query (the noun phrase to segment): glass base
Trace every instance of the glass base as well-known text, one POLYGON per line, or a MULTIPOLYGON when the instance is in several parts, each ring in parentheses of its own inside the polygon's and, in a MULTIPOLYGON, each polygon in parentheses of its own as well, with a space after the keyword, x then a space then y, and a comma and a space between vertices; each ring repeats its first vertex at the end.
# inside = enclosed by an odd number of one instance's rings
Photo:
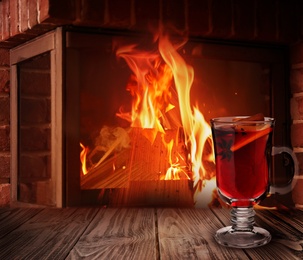
POLYGON ((269 232, 262 228, 254 226, 254 220, 255 212, 252 207, 233 207, 231 211, 231 221, 232 225, 219 229, 216 233, 215 238, 218 243, 224 246, 239 248, 249 248, 258 247, 266 244, 271 241, 271 236, 269 232))
POLYGON ((242 231, 244 230, 238 231, 233 229, 232 226, 228 226, 218 230, 216 233, 215 238, 218 243, 224 246, 238 248, 249 248, 258 247, 266 244, 271 241, 271 236, 269 232, 268 231, 264 229, 259 227, 255 227, 254 226, 252 230, 242 231))

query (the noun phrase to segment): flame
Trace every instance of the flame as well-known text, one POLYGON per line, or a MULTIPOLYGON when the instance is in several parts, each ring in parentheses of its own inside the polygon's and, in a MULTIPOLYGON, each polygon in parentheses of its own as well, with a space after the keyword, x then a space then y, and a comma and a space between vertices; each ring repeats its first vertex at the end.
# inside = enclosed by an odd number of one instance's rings
MULTIPOLYGON (((192 67, 188 65, 178 52, 175 46, 172 45, 167 36, 159 37, 159 50, 163 59, 171 69, 173 75, 175 86, 177 90, 182 124, 184 131, 186 140, 185 140, 187 147, 190 147, 190 157, 192 165, 192 169, 194 185, 198 190, 202 190, 202 182, 205 178, 207 173, 203 165, 203 154, 205 146, 207 143, 211 142, 211 129, 209 125, 205 120, 203 115, 197 107, 192 107, 190 100, 190 91, 194 78, 194 71, 192 67)), ((214 161, 213 150, 210 156, 206 159, 210 161, 214 161)))
MULTIPOLYGON (((195 196, 197 198, 203 194, 210 189, 215 189, 215 183, 214 154, 211 136, 211 129, 197 105, 193 107, 190 97, 190 92, 192 84, 194 80, 194 68, 187 64, 179 52, 186 42, 185 40, 178 44, 173 44, 167 35, 159 34, 155 40, 157 44, 157 51, 152 51, 140 50, 137 45, 118 46, 116 53, 117 57, 124 59, 133 73, 132 74, 126 88, 132 97, 132 108, 130 112, 125 112, 122 107, 116 115, 121 118, 130 122, 131 126, 141 128, 146 130, 144 133, 152 144, 159 132, 162 136, 162 141, 167 149, 169 166, 164 177, 162 179, 166 180, 171 179, 176 180, 184 178, 192 180, 194 184, 195 196), (187 153, 187 157, 174 152, 174 147, 178 144, 178 140, 173 139, 169 140, 165 140, 165 134, 168 129, 178 129, 182 128, 187 153), (212 167, 206 167, 206 165, 212 165, 212 167)), ((88 150, 80 144, 83 149, 81 153, 82 170, 85 175, 87 173, 86 164, 86 155, 88 150)), ((208 192, 211 197, 213 192, 208 192)), ((209 202, 213 200, 208 198, 209 202)))
POLYGON ((87 148, 89 147, 85 147, 81 142, 80 145, 82 149, 82 151, 80 153, 80 159, 82 166, 82 171, 83 175, 86 175, 88 173, 86 161, 87 154, 89 149, 87 148))
MULTIPOLYGON (((209 125, 205 120, 203 114, 199 111, 198 107, 192 107, 190 97, 190 91, 194 78, 194 71, 192 67, 187 64, 178 51, 183 47, 186 41, 173 45, 168 36, 159 34, 158 39, 158 52, 153 52, 139 51, 134 45, 123 47, 117 50, 117 57, 123 57, 133 72, 133 77, 127 87, 133 97, 132 111, 128 114, 119 112, 118 116, 122 118, 130 120, 133 126, 153 129, 158 132, 165 134, 165 129, 163 125, 171 126, 172 124, 166 120, 165 113, 175 108, 173 100, 173 86, 176 90, 179 110, 180 121, 184 131, 186 145, 189 149, 189 158, 191 162, 192 179, 197 192, 201 191, 205 183, 206 178, 210 179, 214 176, 214 172, 208 173, 203 164, 204 161, 214 162, 213 149, 212 151, 211 129, 209 125), (206 145, 210 151, 205 153, 206 145)), ((173 158, 172 153, 174 143, 172 139, 171 141, 165 144, 169 152, 169 167, 166 173, 165 179, 180 179, 180 174, 187 172, 182 169, 180 162, 179 157, 173 158)), ((185 178, 190 178, 187 173, 185 178)))
MULTIPOLYGON (((171 139, 170 141, 166 142, 163 134, 162 137, 162 141, 165 145, 166 148, 168 152, 168 161, 170 166, 169 166, 163 179, 166 180, 175 180, 186 179, 190 179, 190 177, 188 174, 188 168, 184 165, 188 158, 184 158, 183 155, 178 152, 174 157, 173 152, 175 145, 180 141, 178 140, 171 139)), ((180 128, 179 131, 180 133, 180 128)))
POLYGON ((130 81, 126 89, 128 90, 133 97, 132 110, 130 113, 124 113, 121 108, 117 116, 127 120, 130 122, 132 127, 138 127, 146 129, 154 129, 153 134, 150 140, 153 141, 158 131, 159 132, 164 133, 165 132, 161 118, 164 118, 165 113, 174 108, 174 105, 170 104, 171 94, 170 90, 172 83, 172 73, 169 67, 161 61, 159 54, 135 50, 135 46, 131 45, 131 46, 119 48, 116 53, 117 56, 122 58, 126 61, 133 73, 130 81))

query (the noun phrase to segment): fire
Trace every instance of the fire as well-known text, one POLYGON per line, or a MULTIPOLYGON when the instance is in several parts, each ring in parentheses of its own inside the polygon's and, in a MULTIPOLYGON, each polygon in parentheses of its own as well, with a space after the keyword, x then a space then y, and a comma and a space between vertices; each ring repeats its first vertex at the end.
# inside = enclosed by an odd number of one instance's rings
MULTIPOLYGON (((172 45, 167 36, 164 36, 159 38, 159 50, 166 64, 170 67, 173 74, 176 89, 177 89, 182 125, 183 126, 186 139, 186 144, 190 149, 190 156, 192 164, 193 179, 195 187, 200 186, 198 190, 201 190, 201 182, 206 178, 206 171, 203 165, 203 153, 205 144, 211 139, 211 129, 205 120, 204 117, 197 107, 192 107, 190 100, 190 91, 194 78, 194 72, 192 67, 188 65, 178 52, 176 48, 172 45)), ((214 157, 213 157, 208 160, 214 160, 214 157)))
MULTIPOLYGON (((121 118, 128 121, 131 127, 146 129, 145 135, 152 144, 158 134, 162 134, 162 141, 168 152, 168 160, 169 166, 165 174, 161 179, 168 180, 189 179, 193 181, 196 199, 201 196, 203 189, 204 192, 215 188, 215 184, 214 154, 212 146, 211 129, 198 107, 191 104, 190 93, 191 87, 194 80, 194 71, 192 67, 188 65, 179 52, 186 42, 186 40, 178 44, 173 44, 167 35, 163 35, 159 34, 155 42, 157 45, 157 51, 141 50, 135 45, 121 46, 116 49, 116 55, 127 63, 132 72, 132 74, 126 89, 132 97, 132 108, 130 112, 125 112, 122 107, 116 115, 121 118), (179 130, 182 129, 187 155, 173 152, 180 140, 172 139, 166 140, 165 136, 169 129, 177 129, 179 135, 179 130)), ((83 149, 80 155, 82 165, 83 173, 87 174, 86 163, 86 159, 87 149, 80 144, 83 149)), ((213 192, 207 192, 211 196, 213 192)), ((208 202, 213 200, 210 198, 208 202)))
POLYGON ((166 112, 174 108, 174 105, 169 102, 171 99, 171 94, 170 90, 173 78, 172 77, 172 73, 169 67, 161 61, 160 56, 156 54, 142 51, 140 52, 136 50, 134 46, 132 46, 119 48, 116 53, 117 57, 123 58, 127 63, 133 73, 130 81, 126 89, 129 91, 133 98, 132 111, 129 113, 122 112, 122 108, 117 116, 129 121, 132 127, 139 127, 145 129, 154 129, 151 139, 153 141, 157 132, 166 133, 161 118, 163 119, 166 112))
POLYGON ((89 148, 85 147, 81 142, 80 145, 82 149, 82 151, 80 153, 80 159, 82 166, 82 172, 85 176, 88 173, 86 160, 88 151, 88 149, 89 148))

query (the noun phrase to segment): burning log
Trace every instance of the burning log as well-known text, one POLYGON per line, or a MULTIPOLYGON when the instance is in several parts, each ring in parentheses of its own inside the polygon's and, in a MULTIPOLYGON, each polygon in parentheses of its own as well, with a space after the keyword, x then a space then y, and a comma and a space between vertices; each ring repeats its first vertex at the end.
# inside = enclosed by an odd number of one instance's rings
MULTIPOLYGON (((81 189, 112 189, 112 196, 110 200, 110 206, 122 206, 157 205, 163 205, 193 206, 193 183, 189 174, 190 168, 187 160, 187 151, 185 147, 182 129, 166 131, 165 135, 159 132, 153 137, 153 129, 132 128, 129 132, 130 143, 130 147, 117 151, 112 146, 101 158, 94 168, 89 170, 87 174, 81 177, 81 189), (174 144, 170 146, 167 144, 174 144)), ((116 146, 116 141, 111 145, 116 146)))
POLYGON ((130 149, 125 149, 120 152, 112 155, 103 162, 94 168, 93 168, 85 175, 81 175, 81 189, 92 189, 113 188, 121 188, 126 187, 129 177, 129 171, 126 167, 129 163, 130 157, 129 159, 130 149))
MULTIPOLYGON (((152 133, 152 129, 133 128, 129 131, 129 135, 131 142, 131 147, 122 149, 121 151, 114 151, 114 146, 119 145, 116 140, 109 149, 101 158, 97 164, 85 175, 81 176, 81 189, 88 189, 120 188, 129 186, 129 181, 164 180, 168 169, 172 170, 172 162, 176 165, 175 167, 178 171, 178 176, 172 176, 172 178, 190 179, 186 151, 182 135, 182 131, 174 130, 168 130, 164 137, 158 132, 152 144, 149 138, 152 133), (170 152, 166 144, 170 142, 172 139, 175 143, 170 152)), ((118 140, 123 141, 120 137, 118 140)))

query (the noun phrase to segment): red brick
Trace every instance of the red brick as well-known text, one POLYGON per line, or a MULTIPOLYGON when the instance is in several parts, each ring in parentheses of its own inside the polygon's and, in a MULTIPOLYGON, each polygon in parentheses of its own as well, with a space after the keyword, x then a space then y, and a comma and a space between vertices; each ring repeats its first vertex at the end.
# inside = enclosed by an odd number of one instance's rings
POLYGON ((50 121, 50 105, 49 100, 45 99, 27 99, 23 98, 21 101, 20 114, 20 120, 23 125, 28 125, 36 123, 49 123, 50 121))
POLYGON ((246 39, 244 40, 253 39, 255 36, 255 2, 253 1, 233 0, 234 6, 233 5, 234 10, 234 37, 238 39, 246 39))
POLYGON ((14 36, 18 34, 20 31, 18 17, 18 0, 9 0, 10 4, 10 36, 14 36))
POLYGON ((3 1, 0 3, 1 5, 0 13, 1 15, 1 19, 2 23, 0 23, 2 30, 1 39, 4 40, 8 38, 9 38, 9 34, 10 30, 9 25, 9 12, 10 14, 9 5, 9 1, 3 1))
POLYGON ((10 74, 8 69, 1 70, 0 68, 0 93, 6 93, 10 90, 7 89, 9 85, 10 79, 10 74))
POLYGON ((212 30, 211 36, 216 37, 229 38, 232 34, 232 5, 231 0, 214 0, 210 2, 212 3, 211 8, 212 30))
POLYGON ((55 206, 55 204, 52 191, 53 189, 53 182, 49 181, 36 181, 38 182, 24 183, 20 183, 19 188, 20 193, 19 191, 20 196, 19 197, 19 201, 21 201, 27 203, 37 204, 49 206, 55 206))
POLYGON ((303 68, 298 68, 300 69, 292 69, 290 73, 290 84, 291 92, 294 93, 298 93, 303 92, 303 68))
POLYGON ((1 127, 0 130, 0 151, 10 151, 10 131, 9 127, 1 127))
POLYGON ((257 5, 256 8, 256 13, 257 35, 256 35, 258 40, 267 41, 276 41, 278 36, 277 31, 278 30, 277 25, 277 9, 276 0, 269 0, 265 1, 261 0, 256 0, 257 5))
POLYGON ((51 177, 51 173, 50 169, 51 165, 51 161, 50 156, 44 155, 36 155, 26 156, 22 155, 20 160, 19 171, 21 182, 24 177, 24 179, 33 178, 41 180, 43 180, 47 179, 51 177))
POLYGON ((8 206, 9 206, 10 202, 10 186, 12 185, 8 184, 0 184, 0 205, 1 207, 8 206))
POLYGON ((290 51, 291 57, 291 64, 294 64, 303 63, 303 41, 301 41, 296 44, 292 45, 290 50, 291 52, 290 51))
MULTIPOLYGON (((296 153, 297 161, 298 159, 299 169, 299 175, 302 175, 303 177, 303 153, 296 153)), ((303 190, 302 191, 303 193, 303 190)))
POLYGON ((299 124, 295 124, 291 125, 291 142, 293 147, 303 147, 303 123, 297 123, 299 124))
POLYGON ((302 111, 300 107, 302 107, 303 103, 303 97, 295 97, 290 100, 290 108, 291 118, 294 120, 298 120, 303 119, 303 116, 302 111))
POLYGON ((295 204, 301 204, 299 205, 303 206, 303 179, 299 179, 294 187, 293 191, 292 192, 292 197, 295 204))
POLYGON ((9 155, 5 156, 4 155, 0 155, 0 166, 1 164, 0 171, 0 179, 9 179, 10 177, 10 157, 9 155))
POLYGON ((28 20, 29 28, 33 28, 36 24, 37 26, 38 20, 38 13, 36 0, 35 1, 31 0, 29 0, 28 5, 28 20))
POLYGON ((50 129, 44 129, 37 127, 30 127, 32 128, 21 129, 20 138, 20 150, 23 151, 48 151, 50 150, 51 142, 51 133, 50 129))
POLYGON ((50 91, 51 91, 50 83, 51 85, 50 78, 50 74, 48 73, 42 73, 38 71, 22 71, 21 69, 20 76, 20 82, 22 82, 21 86, 20 87, 21 94, 33 95, 44 96, 49 96, 51 95, 50 91))
POLYGON ((9 66, 9 50, 7 49, 0 48, 0 66, 9 66))
POLYGON ((49 1, 52 1, 50 0, 38 0, 39 9, 38 12, 38 19, 37 17, 38 23, 40 23, 48 18, 49 18, 49 1))
POLYGON ((2 21, 3 17, 2 16, 2 2, 0 2, 0 42, 1 44, 3 34, 3 30, 2 21))
POLYGON ((20 30, 21 32, 25 32, 28 28, 28 1, 30 0, 20 0, 19 3, 18 10, 20 14, 20 30))
POLYGON ((0 97, 0 125, 5 125, 9 124, 10 120, 10 98, 8 97, 0 97))

